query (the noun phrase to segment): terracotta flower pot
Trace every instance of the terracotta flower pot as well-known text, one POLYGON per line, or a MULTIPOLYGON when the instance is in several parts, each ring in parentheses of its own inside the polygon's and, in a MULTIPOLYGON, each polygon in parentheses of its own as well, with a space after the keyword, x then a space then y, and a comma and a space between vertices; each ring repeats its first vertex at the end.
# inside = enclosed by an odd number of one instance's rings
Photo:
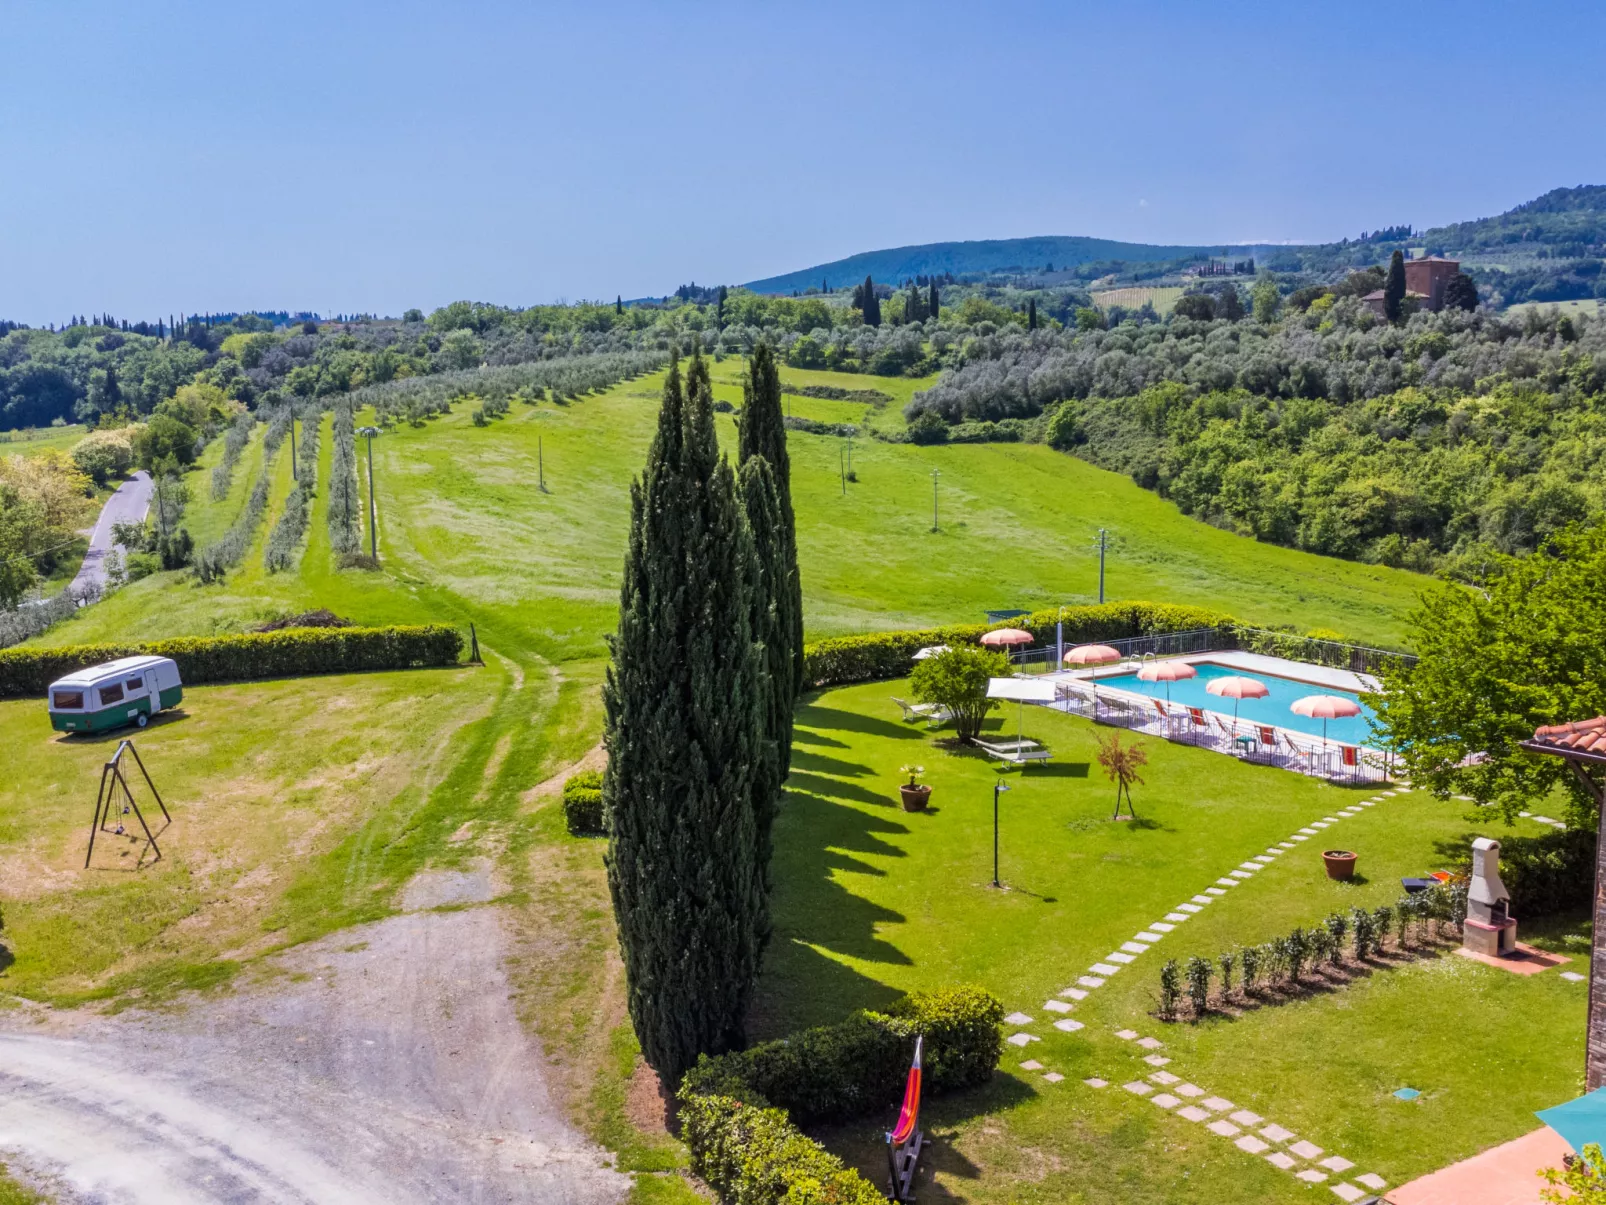
POLYGON ((1341 850, 1329 850, 1322 853, 1326 873, 1330 879, 1341 881, 1349 880, 1353 877, 1357 856, 1356 852, 1341 850))
POLYGON ((899 789, 903 810, 912 812, 925 810, 931 793, 931 787, 920 784, 900 784, 899 789))

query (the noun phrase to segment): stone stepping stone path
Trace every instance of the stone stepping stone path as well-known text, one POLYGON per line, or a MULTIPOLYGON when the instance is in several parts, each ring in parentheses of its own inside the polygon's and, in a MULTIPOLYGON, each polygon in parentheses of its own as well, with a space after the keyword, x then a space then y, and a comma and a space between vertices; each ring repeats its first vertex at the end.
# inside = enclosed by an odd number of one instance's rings
MULTIPOLYGON (((1123 1083, 1124 1089, 1182 1117, 1228 1139, 1247 1155, 1262 1157, 1281 1170, 1297 1170, 1297 1177, 1312 1184, 1326 1182, 1331 1174, 1342 1175, 1355 1165, 1340 1156, 1330 1156, 1317 1167, 1308 1167, 1325 1152, 1277 1124, 1260 1125, 1265 1119, 1248 1110, 1235 1110, 1233 1103, 1161 1069, 1172 1061, 1163 1055, 1150 1054, 1143 1061, 1156 1069, 1146 1078, 1123 1083), (1173 1089, 1155 1094, 1155 1085, 1173 1089), (1257 1133, 1244 1132, 1261 1125, 1257 1133)), ((1066 1014, 1096 990, 1188 920, 1313 835, 1405 791, 1389 790, 1317 821, 1248 860, 1141 931, 1089 967, 1088 972, 1041 1006, 1051 1014, 1066 1014)), ((1387 1182, 1372 1172, 1330 1187, 1346 1203, 1387 1188, 1387 1182)), ((1022 1049, 1042 1038, 1019 1028, 1036 1023, 1031 1015, 1016 1011, 1004 1020, 1018 1031, 1005 1038, 1009 1044, 1022 1049)), ((1116 1032, 1117 1038, 1151 1051, 1163 1048, 1163 1041, 1125 1028, 1116 1032)), ((1041 1074, 1042 1081, 1056 1085, 1066 1078, 1033 1058, 1019 1063, 1021 1070, 1041 1074)), ((1062 1015, 1051 1023, 1059 1032, 1072 1033, 1085 1029, 1085 1023, 1062 1015)), ((1090 1088, 1104 1089, 1110 1081, 1094 1076, 1081 1081, 1090 1088)), ((1562 978, 1581 981, 1584 976, 1564 971, 1562 978)), ((1566 826, 1539 816, 1539 822, 1566 826)))
POLYGON ((1582 982, 1586 980, 1586 976, 1576 972, 1565 971, 1560 973, 1560 978, 1570 982, 1582 982))
MULTIPOLYGON (((1232 1142, 1235 1147, 1249 1156, 1262 1158, 1278 1169, 1292 1172, 1297 1179, 1310 1184, 1326 1184, 1341 1201, 1352 1203, 1387 1189, 1388 1181, 1372 1172, 1352 1176, 1353 1184, 1342 1178, 1357 1165, 1340 1155, 1330 1153, 1313 1143, 1247 1109, 1238 1109, 1230 1100, 1214 1095, 1168 1071, 1153 1071, 1146 1078, 1122 1085, 1130 1094, 1150 1100, 1153 1104, 1232 1142)), ((1136 1031, 1122 1030, 1116 1036, 1128 1041, 1137 1040, 1136 1031)))

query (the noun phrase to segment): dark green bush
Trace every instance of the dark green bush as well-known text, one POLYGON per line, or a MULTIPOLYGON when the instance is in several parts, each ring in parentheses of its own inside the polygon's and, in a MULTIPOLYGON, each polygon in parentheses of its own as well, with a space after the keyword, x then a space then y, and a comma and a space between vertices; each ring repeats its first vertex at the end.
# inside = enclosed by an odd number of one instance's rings
POLYGON ((693 1169, 730 1205, 868 1205, 883 1198, 875 1188, 798 1130, 794 1125, 841 1120, 895 1104, 901 1098, 916 1033, 925 1035, 923 1064, 925 1090, 937 1093, 980 1084, 991 1076, 1001 1055, 1003 1006, 992 994, 971 986, 908 995, 883 1013, 860 1011, 838 1025, 820 1027, 715 1058, 704 1057, 683 1079, 678 1096, 683 1139, 690 1149, 693 1169))
MULTIPOLYGON (((1534 917, 1586 907, 1593 896, 1596 855, 1596 835, 1586 829, 1554 830, 1535 837, 1502 836, 1499 869, 1500 876, 1511 895, 1511 911, 1517 918, 1534 917)), ((1470 852, 1464 869, 1470 872, 1470 852)))
POLYGON ((916 1033, 924 1035, 924 1082, 932 1092, 944 1092, 978 1084, 990 1077, 1001 1054, 1002 1004, 980 988, 960 987, 908 996, 883 1013, 862 1011, 837 1024, 819 1027, 716 1058, 704 1057, 683 1081, 682 1094, 726 1095, 755 1104, 772 1104, 787 1110, 800 1125, 843 1120, 897 1102, 902 1091, 916 1033))
POLYGON ((691 1151, 691 1167, 727 1205, 882 1205, 884 1195, 856 1171, 848 1168, 816 1142, 801 1133, 780 1109, 756 1107, 726 1095, 683 1095, 680 1109, 681 1135, 691 1151))
MULTIPOLYGON (((898 631, 825 639, 805 646, 804 683, 811 687, 824 687, 907 676, 912 667, 912 655, 923 647, 942 644, 976 643, 990 625, 973 624, 918 631, 898 631)), ((1064 611, 1064 636, 1066 645, 1231 625, 1235 622, 1230 617, 1198 607, 1133 602, 1069 607, 1064 611)), ((1052 642, 1060 612, 1052 608, 1010 621, 1012 625, 1031 631, 1039 643, 1052 642)))
POLYGON ((0 650, 0 697, 43 695, 51 682, 71 672, 122 657, 146 654, 173 658, 185 684, 455 665, 463 648, 463 637, 453 628, 437 625, 287 629, 272 632, 210 637, 185 637, 135 644, 101 644, 0 650))
POLYGON ((565 782, 562 794, 565 818, 568 829, 574 835, 600 835, 604 833, 602 794, 603 773, 599 769, 577 772, 565 782))

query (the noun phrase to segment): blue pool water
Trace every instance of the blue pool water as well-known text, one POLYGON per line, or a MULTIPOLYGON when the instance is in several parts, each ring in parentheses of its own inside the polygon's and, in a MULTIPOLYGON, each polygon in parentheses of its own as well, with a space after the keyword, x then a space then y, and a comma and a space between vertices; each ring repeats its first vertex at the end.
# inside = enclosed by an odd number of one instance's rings
POLYGON ((1358 701, 1361 707, 1360 715, 1326 721, 1326 739, 1336 743, 1363 745, 1371 743, 1371 709, 1353 692, 1317 686, 1263 673, 1254 673, 1207 663, 1195 663, 1196 677, 1172 683, 1139 681, 1135 673, 1100 677, 1097 684, 1165 700, 1168 687, 1170 700, 1176 705, 1197 707, 1229 716, 1233 714, 1234 700, 1208 694, 1206 684, 1215 679, 1238 676, 1256 679, 1266 685, 1269 693, 1264 698, 1238 700, 1238 716, 1241 721, 1270 724, 1319 737, 1323 734, 1323 721, 1294 714, 1289 707, 1298 698, 1316 694, 1330 694, 1358 701))

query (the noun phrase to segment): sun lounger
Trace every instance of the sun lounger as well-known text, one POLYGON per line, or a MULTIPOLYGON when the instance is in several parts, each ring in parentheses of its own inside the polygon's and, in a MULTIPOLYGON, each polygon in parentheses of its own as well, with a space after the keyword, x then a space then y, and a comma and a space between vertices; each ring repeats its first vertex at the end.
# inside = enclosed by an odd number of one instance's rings
POLYGON ((1190 723, 1190 729, 1196 744, 1201 729, 1208 735, 1209 727, 1201 708, 1189 706, 1187 710, 1190 723))
POLYGON ((1033 742, 1021 741, 1009 741, 991 742, 976 740, 975 745, 994 759, 1022 766, 1032 762, 1047 762, 1052 755, 1050 750, 1033 742))
POLYGON ((922 704, 912 703, 897 697, 892 697, 892 701, 902 709, 904 722, 914 722, 918 720, 926 720, 930 725, 944 722, 950 718, 950 711, 940 704, 922 704))

